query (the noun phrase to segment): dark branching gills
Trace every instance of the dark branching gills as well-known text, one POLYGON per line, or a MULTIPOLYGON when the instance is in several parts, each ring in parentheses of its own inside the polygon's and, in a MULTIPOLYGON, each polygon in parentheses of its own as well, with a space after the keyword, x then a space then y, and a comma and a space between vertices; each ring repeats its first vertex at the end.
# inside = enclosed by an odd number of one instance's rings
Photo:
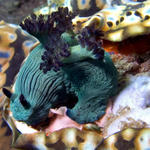
POLYGON ((22 28, 39 39, 40 43, 35 49, 33 49, 22 66, 17 76, 14 87, 14 93, 11 94, 5 90, 6 95, 10 95, 11 104, 10 105, 11 110, 15 119, 25 122, 30 125, 35 125, 48 118, 49 108, 57 108, 61 106, 67 106, 67 115, 78 123, 86 123, 95 121, 105 114, 105 110, 108 99, 116 93, 117 89, 117 71, 113 64, 112 60, 110 58, 108 53, 104 52, 101 42, 97 43, 97 37, 102 35, 100 32, 96 31, 89 27, 85 28, 79 35, 73 35, 73 28, 71 20, 75 15, 69 12, 67 8, 59 8, 57 12, 54 12, 46 18, 42 15, 38 17, 33 14, 30 18, 28 18, 21 24, 22 28))
POLYGON ((93 26, 88 26, 84 28, 83 28, 82 32, 78 35, 78 40, 82 47, 87 47, 87 50, 92 51, 93 54, 95 55, 96 59, 102 60, 104 57, 104 49, 102 47, 102 41, 99 40, 99 42, 97 42, 100 37, 103 36, 103 33, 97 29, 95 29, 95 31, 93 26))
POLYGON ((25 22, 20 24, 22 28, 34 36, 38 38, 40 42, 44 45, 45 50, 42 56, 42 58, 43 62, 40 65, 40 69, 42 69, 44 73, 45 73, 51 69, 52 68, 56 71, 58 71, 60 66, 62 66, 61 59, 64 57, 68 57, 70 54, 69 48, 66 42, 62 40, 61 36, 64 32, 71 31, 73 28, 71 20, 76 16, 73 13, 69 12, 67 8, 62 8, 60 7, 57 12, 54 12, 50 15, 46 16, 46 18, 42 15, 41 15, 38 17, 34 14, 31 15, 31 18, 26 19, 23 21, 25 22))

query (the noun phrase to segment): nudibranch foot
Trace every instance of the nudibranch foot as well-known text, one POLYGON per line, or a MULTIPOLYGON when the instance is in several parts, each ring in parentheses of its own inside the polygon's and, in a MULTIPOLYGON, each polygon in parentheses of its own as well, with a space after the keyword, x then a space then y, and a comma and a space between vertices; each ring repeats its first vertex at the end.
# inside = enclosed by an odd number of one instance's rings
POLYGON ((71 118, 81 123, 87 122, 91 122, 97 120, 100 116, 104 114, 106 104, 108 99, 116 93, 117 85, 117 71, 107 53, 105 55, 106 58, 103 60, 90 59, 90 58, 80 61, 72 63, 65 63, 61 70, 56 72, 52 70, 48 71, 45 75, 39 68, 42 59, 40 59, 44 51, 44 47, 40 43, 30 54, 26 60, 21 68, 19 73, 14 87, 15 91, 11 97, 10 107, 14 117, 17 120, 23 121, 30 125, 35 125, 47 118, 48 114, 50 108, 57 108, 61 106, 66 106, 70 109, 75 110, 79 107, 77 111, 85 115, 78 116, 74 117, 68 114, 71 118), (84 112, 89 110, 94 110, 95 113, 92 114, 88 119, 84 112), (82 116, 82 121, 80 121, 80 116, 82 116), (74 105, 70 104, 74 102, 74 105))
POLYGON ((64 66, 63 69, 66 73, 67 78, 71 84, 71 91, 75 91, 75 93, 78 98, 78 102, 72 109, 68 109, 67 114, 68 116, 77 122, 83 124, 83 123, 94 122, 94 121, 99 119, 101 116, 105 114, 105 110, 107 103, 108 99, 115 94, 116 94, 117 88, 117 71, 112 62, 109 56, 109 54, 105 53, 105 56, 103 61, 94 60, 92 59, 88 59, 79 63, 69 64, 68 66, 64 66))

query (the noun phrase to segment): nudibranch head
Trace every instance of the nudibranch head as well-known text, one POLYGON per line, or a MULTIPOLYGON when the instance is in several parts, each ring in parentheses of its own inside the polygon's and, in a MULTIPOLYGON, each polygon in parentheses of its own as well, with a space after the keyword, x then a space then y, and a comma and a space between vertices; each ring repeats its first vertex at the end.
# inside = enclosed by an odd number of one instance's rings
MULTIPOLYGON (((43 62, 41 63, 40 67, 43 71, 45 73, 52 68, 56 71, 58 71, 60 66, 62 66, 62 59, 66 58, 66 57, 70 56, 70 50, 69 46, 73 46, 78 44, 77 40, 73 32, 72 31, 73 29, 72 20, 75 16, 75 13, 69 12, 68 8, 58 7, 58 11, 54 12, 50 15, 46 16, 41 15, 38 17, 34 14, 33 14, 28 18, 24 20, 21 24, 22 28, 29 32, 31 34, 37 37, 42 44, 43 44, 45 48, 45 52, 43 53, 42 58, 43 62)), ((103 34, 101 32, 96 30, 92 30, 92 27, 86 27, 81 33, 78 37, 78 39, 82 46, 83 47, 87 46, 88 50, 93 52, 93 53, 97 58, 98 59, 103 59, 104 53, 104 49, 101 47, 102 45, 101 41, 97 42, 98 38, 103 34)))
POLYGON ((68 9, 66 8, 59 7, 57 12, 54 12, 50 15, 46 16, 46 18, 45 19, 43 15, 41 15, 38 17, 34 14, 32 14, 30 18, 25 19, 23 23, 21 23, 22 28, 24 29, 31 34, 37 37, 44 46, 45 47, 45 51, 42 57, 42 60, 45 60, 41 65, 40 67, 45 73, 52 68, 57 71, 61 65, 61 60, 63 57, 67 57, 71 54, 69 52, 67 43, 63 40, 62 41, 61 35, 65 32, 72 29, 73 28, 71 20, 74 18, 74 14, 68 11, 68 9), (49 65, 49 66, 47 65, 48 63, 49 65))
POLYGON ((98 44, 96 40, 97 35, 102 35, 98 31, 93 31, 89 28, 85 29, 79 36, 75 36, 72 31, 72 24, 69 23, 72 19, 66 8, 59 8, 57 12, 52 13, 46 20, 41 16, 37 19, 35 15, 32 15, 31 19, 27 19, 21 26, 34 34, 38 38, 41 43, 35 48, 31 52, 22 66, 17 76, 14 86, 14 93, 10 97, 10 108, 16 120, 23 121, 30 125, 35 125, 48 118, 49 108, 57 108, 61 106, 65 106, 68 108, 67 115, 80 124, 85 123, 92 122, 99 119, 104 114, 108 99, 116 93, 117 87, 117 71, 112 62, 108 54, 104 52, 104 50, 101 46, 101 42, 98 44), (46 68, 40 67, 44 60, 46 68), (85 115, 85 110, 90 112, 88 116, 85 115), (66 27, 62 27, 63 23, 68 24, 66 27), (68 47, 64 51, 64 44, 68 47), (80 41, 81 45, 77 42, 80 41), (48 25, 54 25, 49 27, 48 25), (61 62, 64 65, 60 65, 61 62))

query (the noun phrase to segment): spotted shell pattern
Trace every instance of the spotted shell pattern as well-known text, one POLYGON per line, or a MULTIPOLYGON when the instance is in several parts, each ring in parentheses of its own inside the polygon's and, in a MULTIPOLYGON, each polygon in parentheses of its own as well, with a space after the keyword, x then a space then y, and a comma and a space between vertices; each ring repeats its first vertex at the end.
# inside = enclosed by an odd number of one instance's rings
MULTIPOLYGON (((94 25, 94 27, 100 30, 104 33, 104 35, 103 39, 105 39, 109 41, 118 42, 122 41, 130 37, 133 37, 150 33, 150 10, 149 5, 150 7, 150 1, 148 0, 142 1, 142 2, 138 0, 126 0, 122 1, 112 0, 96 0, 92 1, 88 0, 76 0, 74 1, 64 1, 64 3, 63 4, 61 0, 60 6, 64 5, 62 6, 68 6, 71 11, 75 11, 76 9, 79 13, 79 16, 75 17, 75 19, 73 19, 73 23, 75 27, 75 32, 78 32, 86 26, 90 26, 94 25), (82 12, 82 11, 86 11, 85 15, 81 16, 82 12), (97 10, 91 14, 90 13, 93 9, 97 10)), ((40 13, 45 15, 50 13, 51 11, 55 9, 53 5, 48 6, 41 9, 36 9, 34 13, 38 14, 40 13)), ((54 3, 52 0, 52 4, 54 3)))
MULTIPOLYGON (((77 16, 73 21, 75 28, 75 32, 79 32, 81 28, 94 24, 96 29, 97 28, 105 33, 103 38, 114 42, 121 41, 129 37, 146 34, 150 34, 150 1, 146 0, 142 2, 128 1, 129 0, 123 1, 111 0, 108 1, 94 0, 97 8, 99 8, 99 11, 93 15, 86 17, 77 16)), ((102 140, 98 134, 94 132, 81 132, 76 129, 68 128, 57 132, 55 132, 51 135, 47 137, 42 133, 31 135, 21 135, 16 146, 23 143, 19 142, 27 139, 24 143, 24 145, 29 143, 32 139, 32 145, 38 147, 42 145, 47 149, 52 148, 59 149, 53 146, 59 145, 56 142, 60 142, 68 148, 83 147, 85 141, 86 142, 94 146, 97 150, 106 149, 111 149, 109 150, 118 149, 122 149, 123 146, 129 146, 129 148, 133 148, 139 150, 144 149, 148 149, 150 146, 148 141, 150 140, 150 129, 127 129, 111 136, 101 142, 102 140), (66 135, 70 135, 73 142, 69 143, 71 139, 65 139, 66 135), (41 138, 42 143, 37 143, 41 138), (92 141, 94 136, 95 141, 92 141), (35 137, 39 137, 38 139, 35 137)), ((8 80, 9 76, 9 71, 14 72, 12 76, 14 77, 18 71, 23 60, 33 48, 39 44, 39 41, 32 36, 25 32, 21 30, 19 26, 5 23, 6 22, 2 21, 0 23, 0 87, 7 86, 11 86, 12 82, 8 80), (22 56, 22 60, 18 60, 17 65, 12 62, 16 62, 16 55, 22 56), (17 66, 18 64, 19 68, 17 69, 11 66, 17 66)), ((78 10, 83 10, 92 8, 90 0, 81 0, 83 1, 75 0, 78 10)), ((44 8, 36 10, 35 13, 41 13, 46 14, 50 12, 49 6, 44 8)), ((61 5, 67 5, 69 4, 61 0, 61 5)), ((0 133, 4 129, 0 128, 0 133)), ((70 10, 72 8, 69 3, 70 10)), ((1 118, 1 123, 3 122, 1 118)), ((8 128, 7 126, 4 127, 8 128)))
MULTIPOLYGON (((0 89, 3 87, 6 86, 8 87, 12 85, 13 83, 14 78, 18 72, 23 61, 27 56, 31 50, 39 44, 39 41, 35 38, 29 34, 25 31, 20 28, 20 26, 13 24, 7 24, 6 22, 2 21, 0 21, 0 89)), ((0 96, 2 96, 2 94, 1 89, 0 92, 0 96)))
POLYGON ((37 146, 41 144, 46 150, 48 150, 52 148, 55 150, 60 150, 58 149, 64 150, 68 148, 69 149, 73 149, 88 150, 95 150, 93 149, 100 150, 108 149, 111 150, 123 150, 125 146, 127 150, 128 149, 142 150, 148 150, 150 146, 149 142, 148 142, 150 138, 150 129, 144 129, 138 130, 129 128, 121 132, 111 136, 108 138, 102 141, 102 137, 97 133, 93 131, 81 131, 74 128, 67 128, 53 133, 49 136, 47 137, 42 133, 38 133, 33 136, 33 135, 23 135, 18 139, 18 143, 16 143, 16 147, 19 147, 24 142, 26 137, 28 137, 28 142, 33 143, 34 147, 35 145, 37 146), (42 141, 42 143, 38 143, 38 139, 42 141))
MULTIPOLYGON (((43 132, 38 132, 30 134, 23 134, 19 133, 14 123, 12 118, 8 115, 8 101, 6 100, 3 108, 4 112, 0 111, 0 113, 2 113, 4 119, 0 118, 1 126, 0 131, 0 135, 5 138, 4 139, 0 139, 0 148, 5 148, 6 149, 5 141, 10 144, 12 143, 14 148, 20 149, 28 149, 30 144, 30 148, 37 148, 41 150, 52 150, 50 149, 57 150, 75 149, 84 150, 102 150, 106 149, 111 150, 124 150, 124 146, 126 149, 143 150, 148 150, 150 146, 149 139, 150 141, 150 129, 146 128, 141 129, 137 129, 129 128, 119 132, 105 139, 104 139, 99 130, 85 128, 81 130, 74 128, 67 128, 56 131, 51 134, 47 135, 43 132), (10 128, 8 127, 11 127, 12 133, 10 132, 10 128), (13 132, 13 137, 12 135, 13 132)), ((9 150, 9 146, 8 149, 9 150)))

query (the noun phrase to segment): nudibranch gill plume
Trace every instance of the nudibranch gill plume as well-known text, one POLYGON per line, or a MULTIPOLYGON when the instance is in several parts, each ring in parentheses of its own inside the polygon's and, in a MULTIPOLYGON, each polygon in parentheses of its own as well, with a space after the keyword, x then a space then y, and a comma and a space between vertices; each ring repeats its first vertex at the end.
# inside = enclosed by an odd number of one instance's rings
MULTIPOLYGON (((38 18, 33 14, 30 19, 29 17, 21 24, 22 28, 31 34, 37 37, 41 43, 31 51, 29 55, 24 62, 17 76, 14 86, 14 92, 13 94, 6 89, 3 89, 4 93, 10 98, 10 108, 15 119, 21 121, 25 122, 30 125, 35 125, 47 118, 50 108, 57 108, 61 106, 65 106, 68 108, 67 115, 72 119, 81 124, 95 121, 105 114, 105 109, 109 98, 117 93, 117 86, 118 74, 108 53, 104 52, 100 42, 99 43, 95 42, 93 31, 88 28, 84 30, 83 35, 82 34, 77 37, 72 38, 73 33, 71 34, 72 25, 71 21, 74 16, 73 14, 69 12, 67 8, 59 8, 57 12, 55 12, 48 16, 45 21, 44 16, 40 15, 38 18), (87 42, 86 36, 88 36, 91 34, 91 38, 87 42), (84 38, 81 37, 85 34, 84 38)), ((96 34, 100 35, 102 33, 96 34)))

